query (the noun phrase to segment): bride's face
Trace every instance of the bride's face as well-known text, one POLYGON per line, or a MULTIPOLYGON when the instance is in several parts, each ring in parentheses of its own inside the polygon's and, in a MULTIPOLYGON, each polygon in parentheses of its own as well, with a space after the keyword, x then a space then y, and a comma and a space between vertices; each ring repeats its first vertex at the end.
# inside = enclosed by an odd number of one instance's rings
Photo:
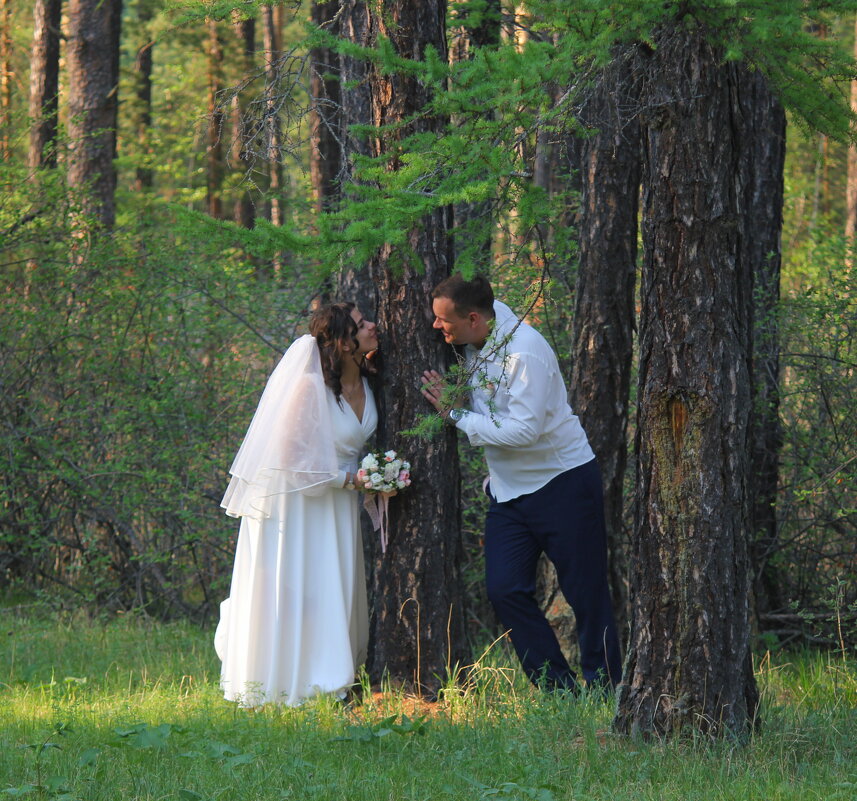
POLYGON ((377 334, 377 328, 376 324, 365 319, 356 307, 351 311, 351 315, 357 326, 357 331, 356 338, 358 343, 358 347, 355 355, 363 355, 377 349, 379 345, 377 334))

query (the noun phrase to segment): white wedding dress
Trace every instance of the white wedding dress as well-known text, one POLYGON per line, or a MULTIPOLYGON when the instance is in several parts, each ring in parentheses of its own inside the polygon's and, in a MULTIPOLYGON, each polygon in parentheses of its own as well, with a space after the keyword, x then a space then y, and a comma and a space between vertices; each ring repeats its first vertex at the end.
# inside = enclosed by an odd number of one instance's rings
MULTIPOLYGON (((268 518, 241 517, 230 595, 221 605, 221 617, 215 637, 215 648, 222 661, 221 684, 226 698, 248 707, 273 702, 294 706, 319 693, 343 694, 353 683, 357 667, 365 661, 368 638, 368 616, 359 513, 360 493, 330 485, 307 492, 291 492, 278 496, 268 518)), ((366 400, 362 422, 343 398, 341 408, 329 389, 327 401, 339 469, 355 473, 366 442, 377 426, 377 409, 367 382, 364 378, 366 400)), ((313 431, 303 432, 310 439, 313 431)))

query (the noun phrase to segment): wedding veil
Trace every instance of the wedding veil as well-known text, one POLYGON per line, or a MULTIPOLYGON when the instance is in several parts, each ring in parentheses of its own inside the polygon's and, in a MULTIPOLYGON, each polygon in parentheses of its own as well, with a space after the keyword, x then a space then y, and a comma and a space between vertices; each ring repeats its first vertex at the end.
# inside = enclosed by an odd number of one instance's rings
POLYGON ((297 491, 319 491, 339 474, 327 397, 318 349, 314 337, 306 335, 296 340, 288 349, 270 377, 241 446, 230 469, 232 477, 221 504, 229 515, 236 517, 247 516, 261 519, 271 516, 272 501, 286 493, 297 491))

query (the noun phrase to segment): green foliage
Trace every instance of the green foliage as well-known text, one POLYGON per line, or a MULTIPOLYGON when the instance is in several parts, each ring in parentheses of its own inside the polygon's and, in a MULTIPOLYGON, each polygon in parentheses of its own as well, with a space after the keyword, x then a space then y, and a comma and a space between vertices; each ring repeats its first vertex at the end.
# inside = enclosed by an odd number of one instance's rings
POLYGON ((160 614, 204 614, 223 592, 220 583, 230 559, 227 541, 234 531, 217 506, 227 478, 225 471, 241 439, 269 370, 294 335, 311 293, 298 265, 278 279, 265 278, 234 244, 228 249, 223 239, 206 240, 192 222, 169 218, 156 206, 145 207, 139 230, 129 227, 108 237, 85 225, 58 172, 49 171, 31 180, 10 165, 4 173, 10 201, 0 209, 5 294, 18 300, 0 307, 0 415, 5 423, 0 433, 0 576, 60 600, 112 610, 142 607, 160 614))
POLYGON ((808 263, 794 267, 815 277, 798 288, 787 292, 781 302, 780 320, 782 389, 780 403, 783 437, 780 465, 780 496, 778 502, 780 534, 779 548, 772 556, 779 572, 786 597, 818 623, 806 630, 809 637, 838 645, 842 630, 835 617, 857 600, 857 590, 851 581, 834 608, 827 589, 857 572, 857 465, 853 445, 857 438, 857 294, 853 279, 853 267, 842 268, 847 255, 843 238, 827 230, 816 239, 808 263))

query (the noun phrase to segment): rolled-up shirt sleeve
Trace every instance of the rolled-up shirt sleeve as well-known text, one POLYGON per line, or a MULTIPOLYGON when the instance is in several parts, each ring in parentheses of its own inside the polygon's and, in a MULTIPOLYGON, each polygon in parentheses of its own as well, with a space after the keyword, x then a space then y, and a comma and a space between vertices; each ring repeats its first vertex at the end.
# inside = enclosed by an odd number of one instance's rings
MULTIPOLYGON (((502 402, 498 402, 495 409, 484 412, 480 408, 483 404, 476 403, 455 425, 466 434, 473 446, 527 447, 537 441, 543 433, 549 393, 551 370, 539 358, 527 353, 518 353, 506 361, 506 373, 501 380, 503 385, 497 390, 507 395, 502 402)), ((482 390, 474 388, 474 395, 482 390)))

